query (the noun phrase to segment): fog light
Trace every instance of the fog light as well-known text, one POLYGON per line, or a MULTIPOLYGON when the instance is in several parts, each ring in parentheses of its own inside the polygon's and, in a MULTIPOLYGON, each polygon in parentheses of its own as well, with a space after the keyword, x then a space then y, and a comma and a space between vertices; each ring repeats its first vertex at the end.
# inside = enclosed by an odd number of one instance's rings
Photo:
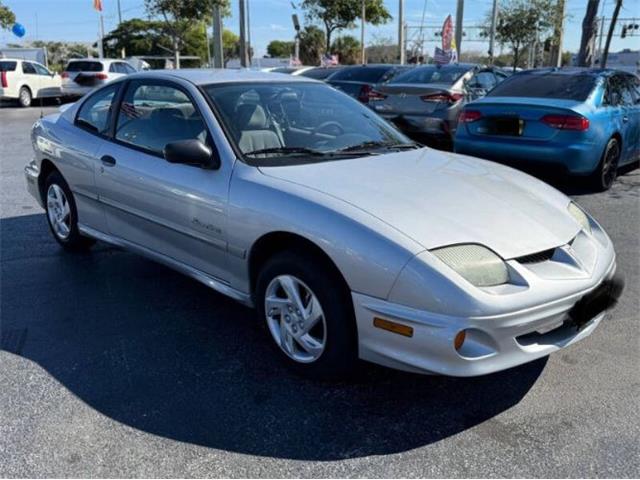
POLYGON ((466 333, 465 330, 461 330, 463 331, 458 332, 455 337, 454 340, 454 346, 457 351, 463 346, 466 337, 466 333))

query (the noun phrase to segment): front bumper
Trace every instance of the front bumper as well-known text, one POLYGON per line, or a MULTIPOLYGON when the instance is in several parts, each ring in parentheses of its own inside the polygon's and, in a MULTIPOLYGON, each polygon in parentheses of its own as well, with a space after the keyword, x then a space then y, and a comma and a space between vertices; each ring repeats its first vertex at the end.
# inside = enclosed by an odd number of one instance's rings
POLYGON ((39 186, 39 176, 40 170, 38 165, 35 161, 31 161, 25 168, 25 178, 26 182, 27 190, 37 201, 40 206, 44 209, 44 205, 39 186))
POLYGON ((606 309, 615 303, 622 290, 621 282, 615 275, 615 260, 598 282, 589 288, 548 303, 498 315, 464 318, 423 311, 357 293, 352 293, 357 321, 359 341, 359 354, 362 359, 393 368, 420 373, 431 373, 462 377, 482 375, 514 367, 548 355, 577 342, 591 334, 606 315, 606 309), (412 336, 405 336, 375 327, 374 318, 387 319, 412 328, 412 336), (454 345, 455 336, 463 330, 467 333, 464 342, 457 351, 454 345))

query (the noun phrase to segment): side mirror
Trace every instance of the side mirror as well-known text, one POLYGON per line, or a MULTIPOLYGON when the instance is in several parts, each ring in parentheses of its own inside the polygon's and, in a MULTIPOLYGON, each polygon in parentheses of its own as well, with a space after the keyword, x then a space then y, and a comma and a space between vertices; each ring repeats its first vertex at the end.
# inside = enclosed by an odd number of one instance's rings
POLYGON ((164 158, 170 163, 194 165, 209 169, 216 169, 220 168, 220 159, 214 154, 210 148, 200 141, 195 139, 184 140, 168 143, 163 149, 164 158))

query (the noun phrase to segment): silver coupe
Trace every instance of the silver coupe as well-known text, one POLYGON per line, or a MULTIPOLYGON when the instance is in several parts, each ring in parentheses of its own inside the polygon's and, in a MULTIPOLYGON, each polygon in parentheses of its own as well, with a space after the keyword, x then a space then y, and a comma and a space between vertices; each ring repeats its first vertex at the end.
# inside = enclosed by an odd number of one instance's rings
POLYGON ((62 111, 35 122, 31 134, 35 155, 25 170, 28 189, 44 208, 53 237, 67 250, 82 250, 101 240, 131 250, 172 267, 257 310, 278 353, 295 369, 315 377, 337 376, 351 371, 359 358, 403 370, 459 376, 473 376, 505 369, 542 357, 581 340, 592 333, 621 292, 613 245, 603 228, 577 204, 548 185, 516 170, 483 160, 419 147, 370 109, 322 83, 302 77, 246 71, 181 70, 139 73, 111 82, 62 111))

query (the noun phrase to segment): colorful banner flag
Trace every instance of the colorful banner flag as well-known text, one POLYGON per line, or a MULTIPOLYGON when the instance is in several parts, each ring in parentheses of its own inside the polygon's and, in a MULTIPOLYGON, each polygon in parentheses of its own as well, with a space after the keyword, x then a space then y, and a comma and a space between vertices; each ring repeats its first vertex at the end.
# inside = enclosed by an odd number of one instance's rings
POLYGON ((443 24, 441 38, 442 36, 442 50, 446 51, 451 50, 452 46, 453 34, 453 24, 451 15, 448 15, 445 20, 443 24))
POLYGON ((443 65, 441 64, 458 63, 458 58, 456 44, 454 38, 454 29, 451 15, 448 15, 444 21, 441 34, 442 40, 442 48, 435 46, 434 59, 435 63, 443 65))
POLYGON ((100 12, 104 11, 103 10, 102 0, 93 0, 93 6, 96 11, 100 12))

